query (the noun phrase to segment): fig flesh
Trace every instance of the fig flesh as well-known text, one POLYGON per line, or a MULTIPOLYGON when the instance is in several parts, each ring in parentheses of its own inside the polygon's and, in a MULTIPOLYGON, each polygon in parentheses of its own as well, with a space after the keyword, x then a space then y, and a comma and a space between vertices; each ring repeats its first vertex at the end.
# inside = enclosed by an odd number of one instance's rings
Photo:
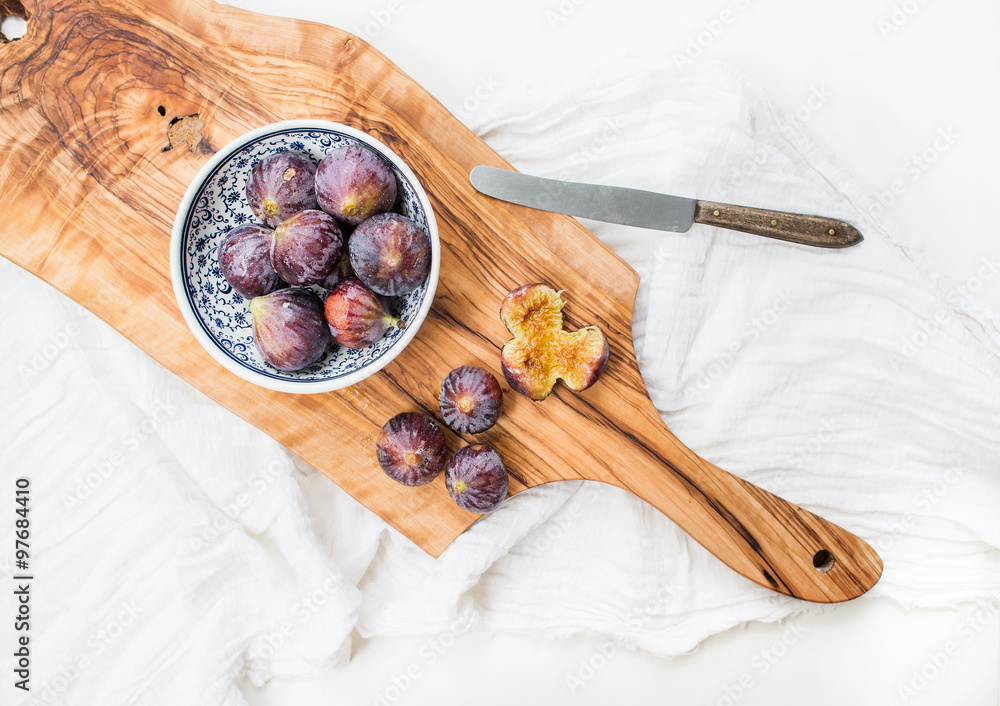
POLYGON ((500 312, 501 318, 514 337, 505 344, 501 352, 501 365, 504 376, 513 389, 536 401, 546 399, 560 378, 571 390, 580 391, 594 385, 606 366, 609 355, 608 341, 602 330, 593 325, 571 332, 564 330, 562 312, 564 304, 560 293, 544 284, 532 284, 520 287, 510 292, 503 301, 500 312))

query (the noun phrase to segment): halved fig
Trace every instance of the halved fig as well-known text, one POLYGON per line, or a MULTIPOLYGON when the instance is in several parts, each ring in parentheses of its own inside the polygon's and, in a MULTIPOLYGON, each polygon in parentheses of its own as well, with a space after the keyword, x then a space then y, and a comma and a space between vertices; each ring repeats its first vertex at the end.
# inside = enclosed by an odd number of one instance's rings
POLYGON ((501 352, 501 369, 506 379, 513 389, 538 402, 548 397, 559 378, 573 391, 584 390, 595 383, 605 368, 609 357, 609 347, 605 334, 597 326, 590 326, 571 332, 564 330, 562 312, 564 303, 559 292, 544 284, 529 284, 511 291, 501 303, 500 318, 515 337, 506 343, 501 352))

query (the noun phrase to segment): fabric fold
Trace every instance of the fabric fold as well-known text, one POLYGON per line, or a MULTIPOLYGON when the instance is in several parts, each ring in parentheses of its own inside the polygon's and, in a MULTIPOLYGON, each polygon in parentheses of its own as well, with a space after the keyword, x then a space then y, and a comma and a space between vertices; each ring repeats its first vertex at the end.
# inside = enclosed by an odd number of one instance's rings
MULTIPOLYGON (((662 515, 622 490, 590 482, 553 483, 519 494, 465 532, 435 560, 317 472, 162 368, 94 317, 7 261, 0 261, 3 341, 3 486, 24 475, 32 482, 35 687, 30 695, 14 694, 3 703, 145 703, 240 704, 237 680, 321 673, 349 660, 352 630, 364 636, 485 629, 554 637, 589 633, 661 656, 689 652, 708 636, 749 621, 771 621, 828 609, 779 596, 734 574, 662 515)), ((859 534, 881 553, 886 571, 871 595, 892 598, 903 606, 940 607, 1000 595, 1000 430, 1000 318, 938 272, 898 229, 877 199, 806 135, 801 125, 737 70, 716 63, 642 60, 588 75, 495 94, 467 117, 471 128, 519 170, 541 176, 625 186, 752 206, 821 214, 857 224, 866 241, 843 251, 820 250, 697 225, 684 235, 584 222, 641 275, 633 322, 636 351, 651 399, 675 435, 706 459, 859 534)), ((11 615, 12 595, 2 592, 0 609, 11 615)), ((4 523, 0 542, 12 546, 11 524, 4 523)), ((0 667, 9 675, 12 657, 5 652, 0 667)))

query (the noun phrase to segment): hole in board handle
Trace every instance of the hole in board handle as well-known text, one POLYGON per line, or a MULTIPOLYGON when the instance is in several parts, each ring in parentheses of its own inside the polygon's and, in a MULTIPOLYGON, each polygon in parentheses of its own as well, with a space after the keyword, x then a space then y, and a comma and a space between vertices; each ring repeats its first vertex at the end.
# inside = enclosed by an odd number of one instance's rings
POLYGON ((813 566, 817 571, 825 573, 830 571, 835 566, 835 557, 831 552, 825 549, 821 549, 813 556, 813 566))
MULTIPOLYGON (((14 41, 19 39, 27 32, 27 21, 20 16, 13 14, 5 16, 0 10, 0 44, 9 41, 14 41)), ((18 1, 15 6, 10 6, 9 11, 22 13, 26 16, 27 14, 18 1)))

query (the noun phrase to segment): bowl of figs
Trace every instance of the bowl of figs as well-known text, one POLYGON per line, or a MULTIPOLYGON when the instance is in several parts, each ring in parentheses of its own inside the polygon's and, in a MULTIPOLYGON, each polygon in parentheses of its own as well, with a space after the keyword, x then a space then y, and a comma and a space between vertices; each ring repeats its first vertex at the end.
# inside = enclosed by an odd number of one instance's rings
POLYGON ((440 269, 440 242, 429 199, 411 169, 388 147, 364 132, 333 122, 298 119, 264 126, 240 137, 215 154, 192 181, 179 207, 171 238, 171 273, 178 306, 198 342, 225 368, 244 379, 273 390, 296 393, 318 393, 350 386, 381 370, 413 339, 432 304, 440 269))

